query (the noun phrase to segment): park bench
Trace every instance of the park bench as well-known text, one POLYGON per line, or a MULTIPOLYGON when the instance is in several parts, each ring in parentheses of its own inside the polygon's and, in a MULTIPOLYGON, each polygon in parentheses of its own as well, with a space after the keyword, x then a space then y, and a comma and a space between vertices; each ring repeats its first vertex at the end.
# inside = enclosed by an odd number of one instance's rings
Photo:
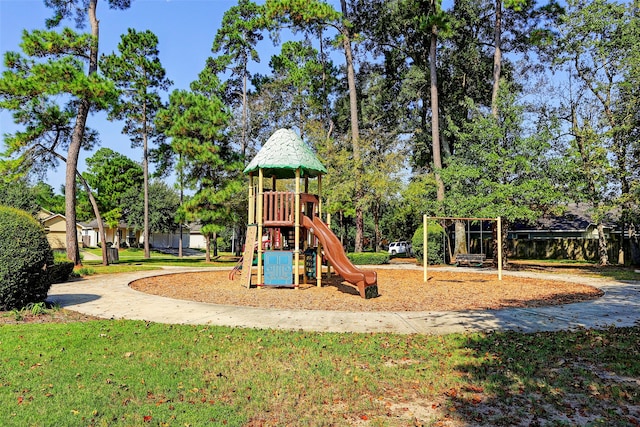
POLYGON ((469 266, 482 267, 486 259, 486 254, 458 254, 455 259, 456 259, 455 266, 469 266))

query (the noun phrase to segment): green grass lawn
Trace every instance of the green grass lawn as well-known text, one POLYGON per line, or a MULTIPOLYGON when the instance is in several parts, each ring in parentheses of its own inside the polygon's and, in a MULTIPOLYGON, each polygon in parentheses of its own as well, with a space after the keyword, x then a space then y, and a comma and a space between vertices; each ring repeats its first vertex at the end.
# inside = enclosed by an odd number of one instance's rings
MULTIPOLYGON (((348 334, 293 332, 107 320, 61 323, 42 323, 0 324, 0 425, 7 426, 258 426, 315 426, 338 425, 403 426, 508 426, 519 425, 574 426, 637 426, 640 421, 640 327, 590 331, 520 334, 512 332, 442 335, 348 334)), ((138 269, 158 268, 162 265, 183 265, 177 257, 155 254, 147 261, 133 251, 135 256, 106 268, 85 261, 85 268, 105 269, 104 273, 138 269)), ((211 265, 199 260, 188 260, 198 266, 211 265)))
POLYGON ((543 272, 548 272, 560 274, 577 274, 592 277, 597 277, 625 281, 631 280, 640 281, 640 274, 637 267, 625 266, 614 264, 607 266, 600 266, 595 262, 587 261, 565 260, 548 259, 532 260, 515 259, 509 261, 510 266, 518 270, 523 270, 543 272))
POLYGON ((0 325, 0 420, 6 426, 141 426, 266 425, 281 426, 370 425, 374 426, 441 425, 483 425, 490 426, 533 425, 567 426, 580 425, 634 426, 640 419, 640 328, 531 334, 501 333, 437 336, 380 334, 349 334, 290 332, 219 327, 153 324, 137 321, 102 321, 0 325))
MULTIPOLYGON (((85 258, 83 261, 83 267, 76 269, 76 273, 82 276, 97 274, 109 274, 136 271, 160 269, 163 266, 202 267, 217 267, 224 266, 233 267, 237 262, 237 258, 229 253, 221 253, 218 258, 209 263, 205 261, 205 254, 203 253, 201 257, 186 257, 180 258, 176 256, 152 250, 150 259, 145 259, 143 249, 133 248, 128 248, 119 250, 119 261, 107 266, 103 266, 101 260, 89 260, 85 258)), ((101 248, 88 248, 82 250, 97 256, 102 257, 101 248)))

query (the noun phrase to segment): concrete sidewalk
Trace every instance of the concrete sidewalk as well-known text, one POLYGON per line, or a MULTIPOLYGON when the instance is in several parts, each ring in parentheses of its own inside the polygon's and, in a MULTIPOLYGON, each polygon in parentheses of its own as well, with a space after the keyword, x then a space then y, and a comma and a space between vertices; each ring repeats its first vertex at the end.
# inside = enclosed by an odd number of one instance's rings
POLYGON ((588 284, 602 289, 606 294, 601 298, 593 301, 551 307, 442 312, 350 312, 315 310, 295 310, 269 309, 222 305, 172 299, 143 293, 131 289, 128 284, 136 279, 179 272, 204 271, 200 269, 167 268, 163 271, 149 271, 97 276, 52 286, 47 300, 64 308, 90 315, 111 319, 135 319, 161 323, 190 324, 331 332, 353 332, 372 333, 381 332, 433 334, 444 334, 469 331, 514 330, 525 332, 566 330, 580 328, 604 328, 610 326, 640 326, 640 281, 626 282, 561 275, 526 273, 504 273, 508 275, 543 278, 588 284))

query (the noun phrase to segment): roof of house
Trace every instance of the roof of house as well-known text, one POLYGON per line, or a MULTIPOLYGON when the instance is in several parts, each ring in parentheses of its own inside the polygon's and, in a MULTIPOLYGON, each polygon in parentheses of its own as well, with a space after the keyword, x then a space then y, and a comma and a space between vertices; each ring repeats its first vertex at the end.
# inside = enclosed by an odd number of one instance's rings
POLYGON ((262 169, 265 176, 270 177, 274 176, 280 179, 295 178, 297 169, 301 169, 301 176, 314 177, 328 172, 311 149, 293 130, 287 129, 278 129, 267 141, 249 164, 244 170, 245 175, 262 169))
MULTIPOLYGON (((591 227, 596 225, 596 221, 592 220, 592 213, 593 205, 585 203, 571 203, 565 206, 565 212, 560 215, 548 215, 540 218, 532 224, 515 223, 512 228, 515 231, 541 231, 564 232, 581 232, 586 231, 591 227)), ((615 227, 615 220, 611 214, 603 222, 606 228, 611 228, 615 227)))
MULTIPOLYGON (((66 222, 66 218, 63 214, 54 213, 48 210, 44 209, 40 209, 37 215, 40 222, 44 224, 50 221, 55 218, 59 218, 66 222)), ((80 222, 76 222, 76 228, 84 229, 89 228, 87 225, 80 222)))
MULTIPOLYGON (((95 218, 88 222, 82 223, 85 227, 95 229, 99 228, 98 227, 98 222, 95 218)), ((123 221, 119 221, 118 226, 118 228, 128 228, 128 227, 127 223, 123 221)), ((108 226, 104 220, 102 220, 104 226, 108 228, 108 226)))

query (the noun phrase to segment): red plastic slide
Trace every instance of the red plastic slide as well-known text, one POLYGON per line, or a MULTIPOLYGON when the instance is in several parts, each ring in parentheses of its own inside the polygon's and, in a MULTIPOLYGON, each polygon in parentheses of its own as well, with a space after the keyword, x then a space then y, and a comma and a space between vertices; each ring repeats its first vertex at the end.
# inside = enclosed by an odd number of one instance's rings
POLYGON ((366 298, 378 297, 377 280, 377 272, 368 270, 361 270, 353 265, 344 252, 341 242, 323 221, 318 216, 312 220, 308 217, 303 215, 303 220, 302 225, 306 228, 312 231, 322 244, 324 248, 324 253, 337 273, 348 282, 356 285, 360 293, 361 297, 366 298))

